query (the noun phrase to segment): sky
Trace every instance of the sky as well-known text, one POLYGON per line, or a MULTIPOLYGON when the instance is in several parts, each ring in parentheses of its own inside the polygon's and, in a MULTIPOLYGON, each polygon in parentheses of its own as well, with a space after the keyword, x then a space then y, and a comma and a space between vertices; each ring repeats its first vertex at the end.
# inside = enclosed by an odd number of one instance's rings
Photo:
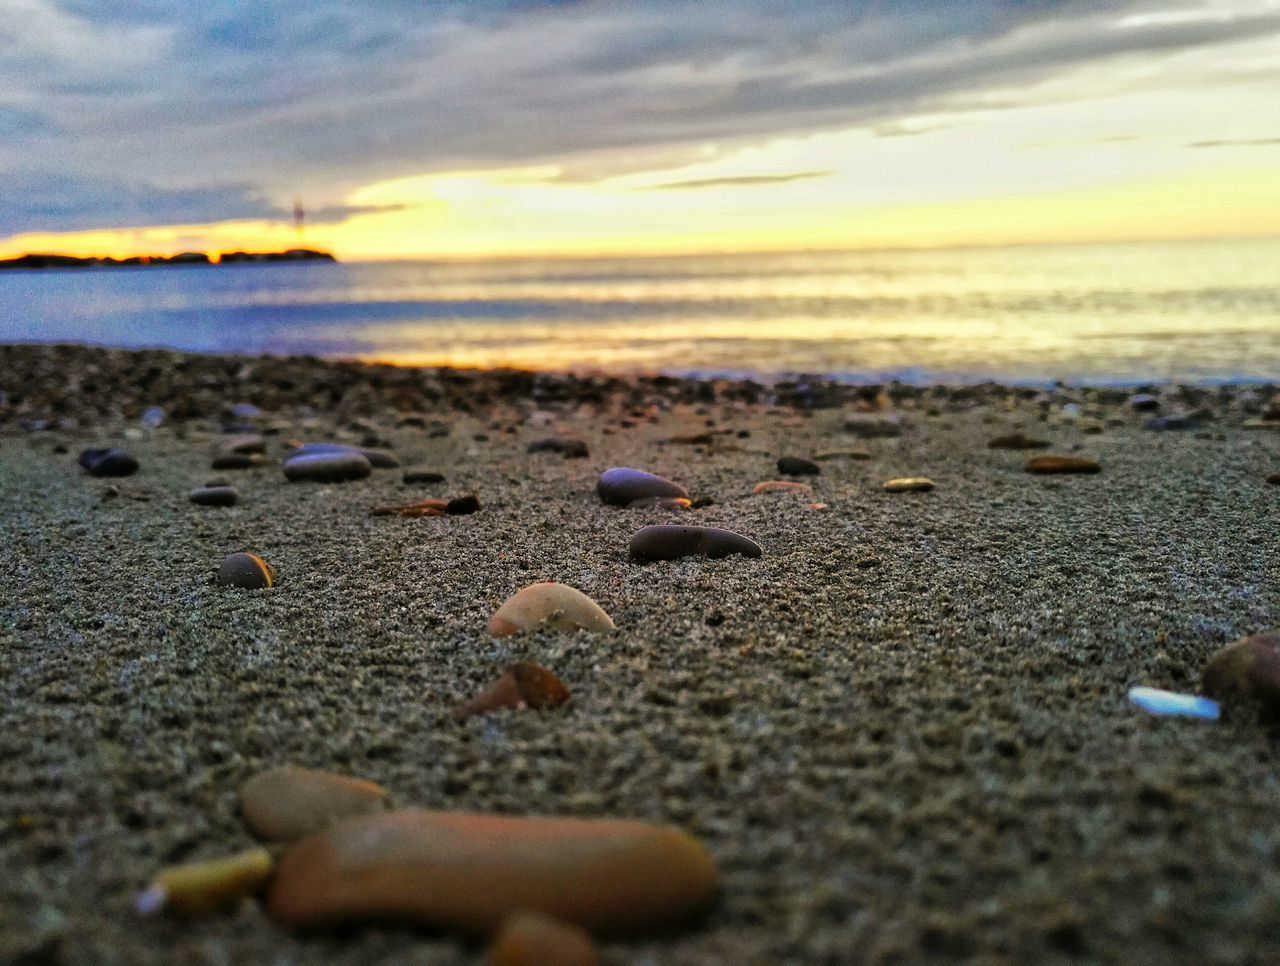
POLYGON ((348 259, 885 247, 1280 234, 1280 0, 529 0, 307 0, 204 0, 0 0, 0 257, 33 250, 105 255, 322 246, 348 259), (291 223, 295 199, 308 212, 304 234, 291 223))

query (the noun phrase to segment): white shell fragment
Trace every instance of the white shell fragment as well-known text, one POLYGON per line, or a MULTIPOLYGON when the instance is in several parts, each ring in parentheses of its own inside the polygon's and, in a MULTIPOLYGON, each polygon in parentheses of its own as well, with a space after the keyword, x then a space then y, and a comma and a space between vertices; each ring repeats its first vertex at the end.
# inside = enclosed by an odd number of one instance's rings
POLYGON ((1208 698, 1147 687, 1133 687, 1127 692, 1130 703, 1154 715, 1186 717, 1208 720, 1218 720, 1220 716, 1220 707, 1218 703, 1208 698))

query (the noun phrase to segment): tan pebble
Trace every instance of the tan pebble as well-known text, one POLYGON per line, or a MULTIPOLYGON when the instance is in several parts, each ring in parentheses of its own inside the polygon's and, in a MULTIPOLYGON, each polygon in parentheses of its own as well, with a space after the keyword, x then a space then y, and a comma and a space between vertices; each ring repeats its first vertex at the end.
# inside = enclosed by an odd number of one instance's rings
POLYGON ((386 789, 373 783, 335 774, 287 766, 267 770, 252 777, 241 786, 239 793, 245 823, 255 835, 266 841, 292 841, 321 830, 345 818, 382 810, 390 806, 390 796, 386 789))
POLYGON ((461 721, 473 716, 500 710, 529 708, 540 709, 560 706, 569 700, 570 691, 554 673, 543 667, 528 662, 518 662, 507 667, 499 678, 453 712, 455 719, 461 721))
POLYGON ((1241 427, 1245 429, 1256 430, 1276 430, 1280 431, 1280 420, 1270 419, 1250 419, 1242 422, 1241 427))
POLYGON ((589 934, 582 929, 536 912, 518 912, 506 918, 487 954, 486 966, 597 966, 599 959, 589 934))
POLYGON ((522 911, 540 912, 598 933, 629 933, 666 928, 689 920, 709 907, 716 893, 717 871, 702 844, 676 828, 632 821, 547 817, 534 818, 425 811, 400 811, 352 819, 298 843, 284 856, 270 891, 267 910, 274 919, 288 926, 320 926, 370 920, 413 922, 483 935, 492 933, 509 914, 522 911))
POLYGON ((226 454, 232 453, 241 454, 264 454, 266 450, 266 442, 263 436, 256 434, 243 434, 229 437, 224 440, 219 447, 220 452, 226 454))
POLYGON ((1245 637, 1217 651, 1206 664, 1201 674, 1204 692, 1215 698, 1243 700, 1257 705, 1267 718, 1280 719, 1280 631, 1273 630, 1245 637))
POLYGON ((256 848, 227 858, 174 867, 160 872, 148 888, 137 896, 134 907, 139 914, 149 915, 168 909, 180 915, 198 915, 235 902, 260 890, 271 877, 274 864, 271 854, 264 848, 256 848))
POLYGON ((447 501, 440 499, 427 499, 410 504, 382 506, 371 508, 369 512, 369 516, 379 516, 396 515, 408 518, 427 516, 446 516, 447 501))
POLYGON ((614 622, 591 598, 575 588, 556 582, 540 582, 525 587, 506 600, 490 618, 488 624, 489 633, 496 638, 528 630, 546 628, 564 631, 583 629, 593 632, 604 632, 616 629, 614 622))
POLYGON ((889 492, 922 492, 932 490, 935 486, 934 482, 927 478, 896 478, 889 480, 882 484, 882 488, 889 492))
POLYGON ((815 454, 814 459, 820 461, 827 461, 839 459, 862 460, 868 460, 872 458, 872 454, 868 451, 855 449, 835 449, 833 450, 825 450, 815 454))
POLYGON ((1097 462, 1087 458, 1067 456, 1046 455, 1029 459, 1025 465, 1025 471, 1029 473, 1046 474, 1095 473, 1101 471, 1101 465, 1097 462))
POLYGON ((219 585, 232 586, 248 589, 260 589, 272 587, 275 582, 276 572, 261 558, 254 554, 241 552, 229 555, 223 560, 216 577, 216 581, 219 585))
POLYGON ((790 492, 805 495, 813 495, 813 488, 808 484, 791 481, 782 481, 772 480, 758 483, 753 489, 753 494, 757 495, 774 492, 790 492))

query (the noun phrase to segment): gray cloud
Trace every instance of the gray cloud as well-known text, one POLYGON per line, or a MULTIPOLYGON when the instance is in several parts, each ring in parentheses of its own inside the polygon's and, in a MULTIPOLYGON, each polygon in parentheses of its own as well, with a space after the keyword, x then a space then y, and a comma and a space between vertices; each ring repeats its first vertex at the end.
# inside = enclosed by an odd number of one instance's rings
POLYGON ((729 5, 686 0, 563 2, 440 0, 434 2, 337 0, 180 3, 167 0, 0 0, 0 176, 12 182, 38 158, 48 177, 64 179, 66 190, 0 193, 0 231, 168 223, 204 218, 277 217, 295 194, 333 220, 359 213, 336 204, 347 190, 370 181, 452 168, 563 163, 568 179, 658 168, 704 144, 734 145, 843 126, 868 125, 887 137, 912 129, 900 123, 915 113, 1022 105, 1024 88, 1096 62, 1127 57, 1156 58, 1280 33, 1280 14, 1149 20, 1117 27, 1123 13, 1200 9, 1192 0, 954 0, 945 4, 923 0, 741 0, 729 5))
POLYGON ((806 171, 777 175, 742 176, 687 180, 654 185, 650 190, 679 190, 731 186, 762 186, 779 184, 830 176, 831 171, 806 171))

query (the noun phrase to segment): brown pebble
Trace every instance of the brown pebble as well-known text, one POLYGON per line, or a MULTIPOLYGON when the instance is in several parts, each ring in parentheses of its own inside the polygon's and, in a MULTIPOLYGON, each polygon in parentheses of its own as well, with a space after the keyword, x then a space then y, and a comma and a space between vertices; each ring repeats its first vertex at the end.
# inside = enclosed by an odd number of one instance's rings
POLYGON ((526 630, 547 628, 564 631, 583 629, 593 632, 606 632, 615 629, 615 625, 607 613, 585 594, 573 587, 557 582, 541 582, 524 587, 506 600, 490 618, 488 624, 489 633, 495 637, 507 636, 526 630))
POLYGON ((839 459, 862 460, 868 460, 872 458, 872 454, 866 450, 848 449, 823 450, 815 454, 814 459, 820 461, 827 461, 839 459))
POLYGON ((412 922, 482 935, 492 934, 507 916, 520 911, 540 912, 598 933, 630 933, 669 928, 704 912, 714 899, 718 882, 715 867, 703 846, 680 829, 632 821, 547 817, 524 817, 423 811, 401 811, 351 819, 297 843, 283 858, 268 897, 268 913, 286 926, 329 926, 367 920, 412 922))
POLYGON ((808 484, 792 481, 784 481, 772 480, 759 482, 753 489, 753 494, 757 495, 774 492, 788 492, 806 495, 813 495, 813 488, 808 484))
POLYGON ((417 468, 405 471, 402 478, 404 483, 409 484, 424 484, 445 482, 445 475, 437 471, 417 468))
POLYGON ((677 435, 669 437, 666 442, 670 444, 681 445, 711 445, 715 442, 712 433, 698 433, 694 434, 677 435))
POLYGON ((446 506, 446 513, 449 515, 466 515, 475 513, 480 510, 480 502, 477 496, 473 495, 467 495, 448 500, 446 506))
POLYGON ((189 494, 190 501, 198 505, 223 507, 234 505, 238 499, 238 493, 233 487, 226 485, 219 485, 215 486, 206 486, 193 489, 189 494))
POLYGON ((263 559, 251 553, 241 552, 231 554, 224 559, 217 573, 216 581, 219 585, 232 586, 248 589, 260 589, 273 587, 275 580, 275 572, 263 559))
POLYGON ((217 470, 227 470, 248 469, 266 465, 271 462, 268 458, 260 454, 232 453, 224 453, 215 457, 211 463, 211 468, 217 470))
POLYGON ((1079 457, 1046 455, 1029 459, 1025 465, 1025 471, 1029 473, 1041 474, 1096 473, 1101 470, 1101 465, 1097 462, 1090 459, 1079 457))
POLYGON ((788 475, 817 475, 821 474, 821 469, 814 461, 798 457, 788 456, 779 458, 776 463, 779 472, 788 475))
POLYGON ((599 958, 588 933, 584 930, 540 913, 521 911, 506 917, 486 956, 486 966, 598 966, 599 958))
POLYGON ((704 556, 716 558, 739 554, 749 557, 759 557, 762 553, 761 547, 750 539, 735 532, 719 528, 669 525, 658 525, 644 528, 634 534, 630 543, 630 553, 633 558, 643 561, 671 560, 687 556, 704 556))
POLYGON ((446 516, 447 501, 439 499, 427 499, 408 504, 382 506, 371 508, 369 512, 369 516, 385 516, 396 515, 409 518, 427 516, 446 516))
POLYGON ((1266 478, 1266 483, 1273 485, 1280 485, 1280 472, 1270 474, 1266 478))
POLYGON ((239 791, 242 814, 249 829, 259 838, 269 842, 293 841, 326 828, 343 819, 387 809, 391 798, 386 789, 373 783, 334 774, 287 765, 258 773, 243 784, 239 791))
POLYGON ((1207 662, 1202 673, 1202 684, 1206 694, 1224 700, 1242 700, 1257 705, 1267 719, 1280 719, 1280 631, 1273 630, 1245 637, 1217 651, 1207 662))
POLYGON ((260 434, 243 434, 230 437, 222 441, 219 447, 220 454, 264 454, 266 450, 266 439, 260 434))
POLYGON ((1050 445, 1049 441, 1030 438, 1020 431, 996 437, 988 442, 988 448, 1021 450, 1046 448, 1050 445))
POLYGON ((226 858, 184 865, 162 870, 146 890, 138 895, 135 901, 135 910, 141 915, 151 915, 164 910, 187 916, 203 914, 231 904, 258 891, 265 886, 273 871, 274 861, 267 849, 257 848, 226 858))
POLYGON ((927 478, 895 478, 882 483, 882 489, 889 492, 925 492, 931 490, 935 487, 935 483, 927 478))
POLYGON ((560 706, 569 700, 570 690, 552 671, 532 663, 518 662, 507 667, 499 678, 454 711, 455 720, 462 721, 473 716, 500 710, 532 708, 537 710, 560 706))

